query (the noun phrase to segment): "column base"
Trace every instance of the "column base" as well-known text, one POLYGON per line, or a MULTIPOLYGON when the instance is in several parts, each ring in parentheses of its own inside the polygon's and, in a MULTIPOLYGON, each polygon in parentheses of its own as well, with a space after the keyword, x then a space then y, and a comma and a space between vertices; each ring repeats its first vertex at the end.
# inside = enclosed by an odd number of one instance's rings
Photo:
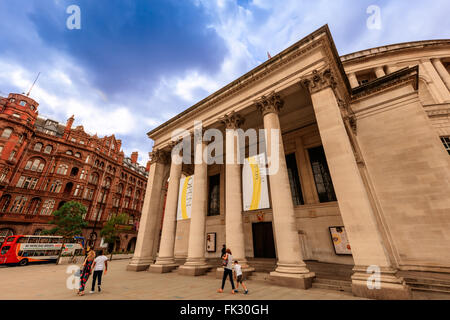
MULTIPOLYGON (((243 281, 246 281, 252 274, 255 270, 255 268, 247 267, 249 268, 242 269, 243 281)), ((216 270, 216 279, 221 279, 223 278, 224 268, 222 267, 218 267, 216 270)))
POLYGON ((403 278, 396 276, 396 270, 390 269, 382 269, 379 275, 372 273, 366 273, 367 268, 363 267, 356 267, 352 270, 356 272, 352 275, 352 293, 356 296, 372 299, 383 300, 407 300, 412 299, 412 295, 410 287, 406 285, 403 278))
POLYGON ((176 264, 151 264, 149 270, 147 271, 154 273, 168 273, 172 271, 178 267, 180 265, 176 264))
POLYGON ((200 276, 206 274, 211 268, 212 270, 212 266, 204 264, 205 265, 188 265, 184 265, 179 267, 178 270, 178 274, 182 275, 193 276, 200 276))
POLYGON ((127 266, 126 270, 135 272, 146 271, 150 266, 153 262, 153 259, 149 258, 143 259, 135 259, 133 258, 127 266))
POLYGON ((269 276, 269 283, 280 286, 295 288, 306 290, 312 287, 312 283, 316 273, 311 272, 298 274, 294 273, 283 273, 276 271, 272 271, 269 276))

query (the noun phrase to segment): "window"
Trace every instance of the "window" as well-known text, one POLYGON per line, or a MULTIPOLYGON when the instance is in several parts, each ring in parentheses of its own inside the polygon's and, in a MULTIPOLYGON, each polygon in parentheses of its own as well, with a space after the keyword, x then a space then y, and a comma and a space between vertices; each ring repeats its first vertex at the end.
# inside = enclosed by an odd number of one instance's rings
POLYGON ((291 193, 293 201, 294 206, 303 205, 304 203, 299 176, 296 159, 296 157, 294 153, 293 153, 286 156, 286 161, 288 174, 290 185, 291 193))
POLYGON ((209 177, 209 193, 208 216, 211 216, 220 215, 220 174, 212 176, 209 177))
POLYGON ((21 100, 19 104, 22 106, 26 106, 26 101, 22 100, 22 102, 21 100))
POLYGON ((15 113, 14 112, 13 117, 18 118, 22 117, 20 115, 20 114, 15 113))
POLYGON ((78 142, 82 145, 86 144, 85 143, 85 142, 81 140, 78 142))
POLYGON ((80 180, 85 180, 87 175, 84 169, 81 171, 80 178, 80 180))
POLYGON ((45 153, 49 154, 52 153, 53 147, 51 146, 46 146, 44 150, 44 154, 45 153))
POLYGON ((99 177, 98 174, 94 173, 92 174, 91 175, 89 179, 89 182, 93 184, 97 184, 98 182, 99 177))
POLYGON ((79 194, 81 197, 82 191, 83 188, 79 185, 78 184, 74 192, 74 196, 78 196, 79 194))
POLYGON ((10 195, 6 194, 8 195, 3 195, 0 199, 0 212, 6 212, 7 208, 8 208, 11 201, 11 195, 10 195))
POLYGON ((36 159, 29 159, 24 169, 33 171, 42 172, 45 165, 45 163, 43 160, 34 158, 36 159))
POLYGON ((51 186, 49 191, 52 192, 59 193, 61 189, 62 185, 62 182, 58 180, 54 182, 53 182, 51 186))
POLYGON ((120 183, 117 188, 117 193, 122 193, 123 191, 123 184, 120 183))
POLYGON ((64 164, 60 164, 58 168, 56 173, 58 174, 65 175, 67 174, 68 169, 68 165, 64 164))
POLYGON ((12 161, 13 160, 16 154, 16 151, 12 151, 10 154, 10 155, 8 159, 10 161, 12 161))
POLYGON ((36 143, 33 149, 35 151, 40 152, 43 146, 43 144, 41 143, 36 143))
POLYGON ((11 128, 5 128, 3 131, 1 138, 10 138, 11 134, 13 131, 13 129, 11 128))
POLYGON ((3 150, 3 146, 0 146, 0 156, 3 150))
POLYGON ((128 208, 129 204, 129 199, 125 199, 124 202, 123 206, 124 208, 128 208))
POLYGON ((311 165, 318 195, 320 203, 327 202, 336 201, 336 197, 334 189, 328 167, 326 160, 324 151, 322 146, 308 150, 311 165))
POLYGON ((75 153, 75 157, 80 158, 81 158, 81 153, 77 152, 75 153))
POLYGON ((85 163, 89 163, 90 156, 88 155, 86 158, 85 163))
POLYGON ((55 200, 54 200, 49 199, 45 201, 42 207, 41 214, 42 215, 49 215, 51 214, 55 204, 55 200))
POLYGON ((443 143, 445 148, 449 154, 450 156, 450 137, 441 137, 442 143, 443 143))
MULTIPOLYGON (((41 203, 42 202, 40 198, 33 198, 31 201, 27 211, 27 214, 33 215, 37 214, 38 211, 41 203)), ((35 234, 36 236, 36 233, 35 234)))
POLYGON ((15 199, 13 204, 11 208, 11 212, 14 213, 22 213, 26 203, 27 199, 26 197, 22 196, 17 196, 15 199))
POLYGON ((66 153, 68 155, 73 155, 73 152, 71 150, 67 150, 66 153))
POLYGON ((108 176, 104 181, 103 187, 104 186, 106 188, 110 188, 111 184, 111 180, 108 176))
POLYGON ((131 196, 132 192, 132 188, 130 186, 127 190, 126 196, 131 196))
POLYGON ((76 139, 75 138, 71 138, 71 142, 76 142, 76 139))

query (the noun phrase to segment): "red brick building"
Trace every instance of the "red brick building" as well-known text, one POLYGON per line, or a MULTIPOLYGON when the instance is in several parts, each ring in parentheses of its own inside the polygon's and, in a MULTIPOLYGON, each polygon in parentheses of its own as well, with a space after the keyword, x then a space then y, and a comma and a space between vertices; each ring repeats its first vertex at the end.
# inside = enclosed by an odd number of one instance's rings
POLYGON ((148 168, 141 166, 137 163, 138 153, 133 151, 131 158, 125 157, 121 147, 121 140, 116 139, 114 135, 101 138, 87 134, 81 125, 73 128, 74 117, 69 118, 65 125, 52 120, 38 117, 38 103, 27 96, 19 94, 9 94, 8 98, 0 97, 0 238, 12 234, 38 234, 44 229, 48 229, 52 213, 68 201, 75 200, 86 206, 87 212, 85 218, 89 225, 83 233, 85 238, 95 242, 96 247, 100 244, 100 230, 104 223, 115 213, 125 213, 129 214, 129 226, 124 229, 120 236, 120 243, 116 243, 116 250, 133 252, 143 203, 148 175, 148 168))

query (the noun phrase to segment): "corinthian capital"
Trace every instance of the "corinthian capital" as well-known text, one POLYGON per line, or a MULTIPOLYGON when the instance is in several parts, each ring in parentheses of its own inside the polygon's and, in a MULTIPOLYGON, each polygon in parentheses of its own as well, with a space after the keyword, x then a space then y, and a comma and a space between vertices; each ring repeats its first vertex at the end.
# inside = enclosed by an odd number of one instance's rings
POLYGON ((255 102, 256 106, 263 116, 269 113, 276 113, 278 114, 280 110, 283 106, 284 102, 281 97, 276 93, 274 92, 267 96, 263 96, 255 102))
POLYGON ((310 92, 312 94, 322 90, 328 87, 335 88, 336 86, 336 82, 331 69, 327 68, 325 70, 321 71, 314 70, 312 74, 301 82, 310 92))
POLYGON ((157 149, 156 149, 149 153, 150 161, 151 164, 156 163, 158 163, 167 164, 169 159, 168 153, 164 151, 157 149))
POLYGON ((245 120, 241 115, 233 111, 233 112, 230 113, 226 115, 219 119, 219 121, 225 125, 227 129, 237 129, 241 127, 244 124, 245 120))

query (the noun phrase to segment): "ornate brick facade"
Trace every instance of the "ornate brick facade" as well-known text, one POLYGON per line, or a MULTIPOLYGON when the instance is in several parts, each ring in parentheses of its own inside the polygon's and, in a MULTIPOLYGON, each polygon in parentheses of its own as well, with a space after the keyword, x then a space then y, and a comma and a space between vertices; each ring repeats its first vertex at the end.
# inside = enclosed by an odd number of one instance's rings
POLYGON ((101 138, 87 134, 82 126, 72 127, 74 120, 73 115, 64 126, 56 121, 38 117, 38 103, 27 96, 19 94, 9 94, 8 98, 0 97, 0 237, 9 233, 20 234, 36 234, 49 227, 52 212, 62 206, 65 202, 73 200, 81 203, 87 207, 86 221, 90 224, 83 233, 86 238, 94 240, 97 247, 100 243, 99 232, 104 223, 115 213, 127 213, 129 217, 129 230, 123 231, 116 246, 120 251, 134 250, 135 241, 144 198, 149 166, 145 168, 137 163, 138 154, 134 151, 131 158, 125 157, 121 147, 121 140, 116 139, 114 135, 101 138))

